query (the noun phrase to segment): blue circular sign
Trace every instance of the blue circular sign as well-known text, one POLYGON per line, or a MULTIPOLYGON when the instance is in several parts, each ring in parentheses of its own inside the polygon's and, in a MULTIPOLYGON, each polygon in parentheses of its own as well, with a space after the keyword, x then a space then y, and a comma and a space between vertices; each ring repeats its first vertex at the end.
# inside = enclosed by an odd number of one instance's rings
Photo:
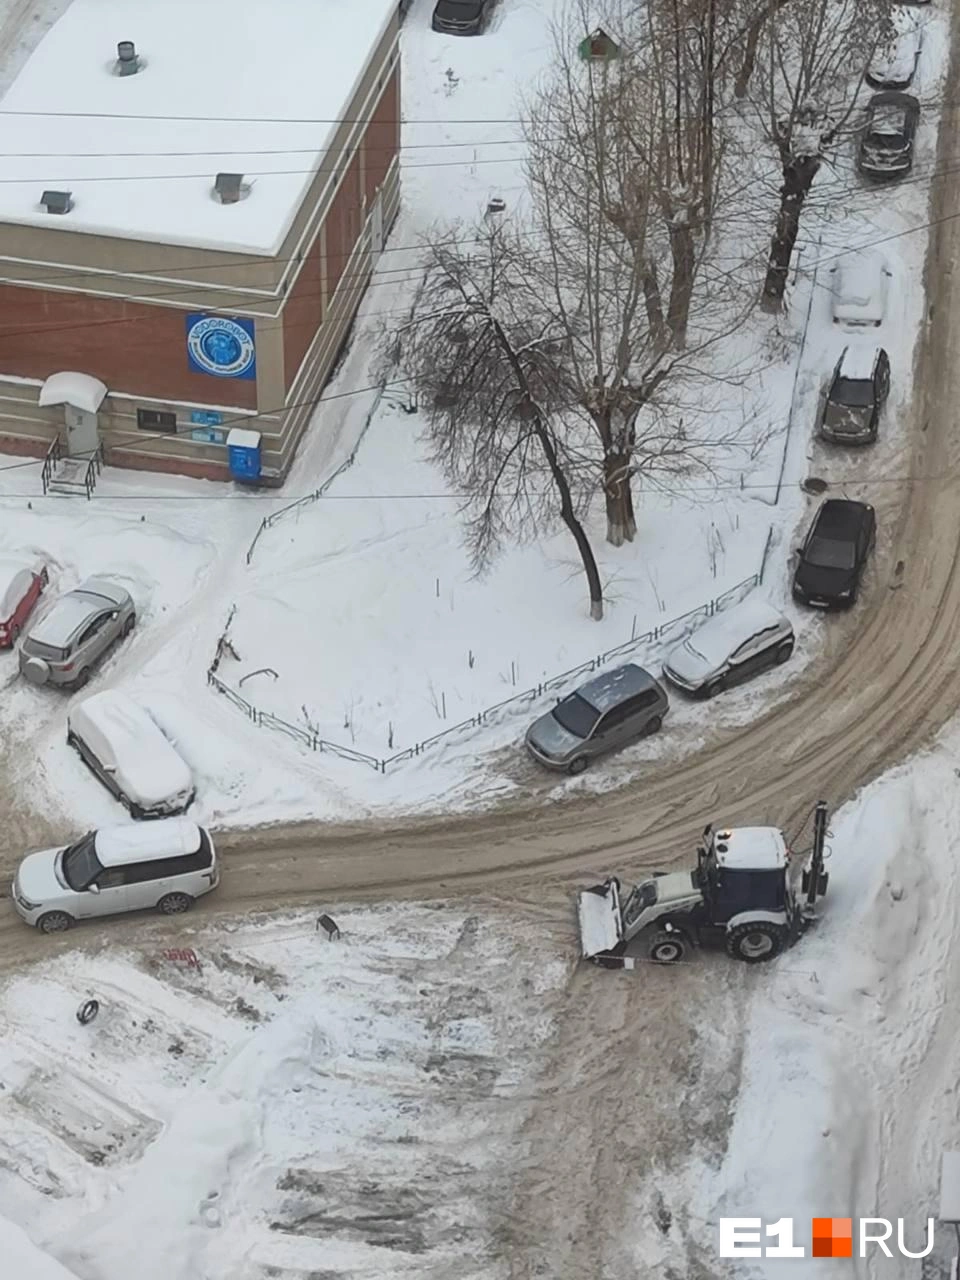
POLYGON ((220 317, 206 317, 192 324, 187 335, 187 343, 191 359, 203 371, 221 377, 242 377, 253 365, 255 357, 255 344, 252 336, 244 327, 235 321, 220 317))

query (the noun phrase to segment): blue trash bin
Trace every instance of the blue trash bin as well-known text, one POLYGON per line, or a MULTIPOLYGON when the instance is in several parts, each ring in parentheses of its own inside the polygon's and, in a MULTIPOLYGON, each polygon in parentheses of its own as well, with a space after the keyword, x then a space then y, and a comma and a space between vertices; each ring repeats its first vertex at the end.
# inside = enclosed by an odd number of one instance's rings
POLYGON ((256 480, 261 474, 261 436, 259 432, 241 428, 234 428, 228 433, 227 441, 230 472, 235 479, 242 481, 256 480))

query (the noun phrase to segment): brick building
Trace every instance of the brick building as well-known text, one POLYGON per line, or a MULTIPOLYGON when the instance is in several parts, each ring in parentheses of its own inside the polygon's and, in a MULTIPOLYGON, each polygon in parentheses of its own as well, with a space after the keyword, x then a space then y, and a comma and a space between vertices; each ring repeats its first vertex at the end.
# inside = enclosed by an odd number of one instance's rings
POLYGON ((57 438, 66 453, 85 454, 93 438, 111 464, 229 479, 226 437, 233 426, 260 431, 264 476, 282 479, 344 340, 399 205, 399 102, 397 0, 204 0, 77 0, 39 43, 2 102, 0 150, 7 157, 0 192, 0 451, 42 456, 57 438))

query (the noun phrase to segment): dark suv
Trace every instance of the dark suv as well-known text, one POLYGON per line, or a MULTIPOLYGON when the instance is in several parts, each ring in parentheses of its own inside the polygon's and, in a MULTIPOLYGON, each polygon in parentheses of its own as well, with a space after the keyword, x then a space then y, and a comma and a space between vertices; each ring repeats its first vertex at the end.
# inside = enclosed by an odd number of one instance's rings
POLYGON ((796 600, 821 609, 846 608, 855 604, 866 560, 875 542, 876 522, 873 506, 852 500, 828 499, 821 505, 799 552, 793 583, 793 595, 796 600))
POLYGON ((821 437, 835 443, 855 445, 873 443, 877 438, 880 414, 889 392, 890 380, 890 362, 885 349, 872 346, 848 347, 843 350, 837 363, 824 404, 819 429, 821 437))
POLYGON ((447 34, 468 36, 479 34, 485 26, 489 10, 492 6, 491 0, 437 0, 432 19, 432 30, 447 34))

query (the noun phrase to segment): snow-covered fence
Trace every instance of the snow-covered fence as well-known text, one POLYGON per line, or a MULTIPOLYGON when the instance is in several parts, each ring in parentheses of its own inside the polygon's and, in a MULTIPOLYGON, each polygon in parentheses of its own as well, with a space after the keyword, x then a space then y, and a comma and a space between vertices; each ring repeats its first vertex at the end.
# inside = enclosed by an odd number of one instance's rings
POLYGON ((498 715, 541 698, 548 693, 568 687, 581 678, 601 668, 613 659, 652 645, 665 645, 678 641, 697 624, 744 598, 761 583, 773 534, 772 526, 766 539, 760 570, 704 604, 579 664, 477 713, 465 720, 388 757, 378 758, 323 738, 317 733, 259 709, 226 684, 216 672, 226 643, 226 627, 218 645, 217 653, 207 673, 208 684, 226 697, 257 725, 283 733, 313 751, 331 753, 341 758, 365 764, 383 774, 397 765, 418 757, 434 745, 493 722, 498 715))

